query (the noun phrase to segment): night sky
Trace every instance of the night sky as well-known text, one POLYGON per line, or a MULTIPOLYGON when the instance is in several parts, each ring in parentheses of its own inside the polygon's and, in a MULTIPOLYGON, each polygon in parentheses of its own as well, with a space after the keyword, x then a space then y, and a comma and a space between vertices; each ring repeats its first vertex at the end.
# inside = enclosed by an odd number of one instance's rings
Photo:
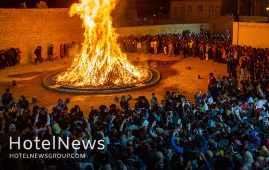
MULTIPOLYGON (((41 0, 0 0, 0 8, 19 8, 21 2, 26 2, 27 9, 28 8, 34 8, 36 3, 40 1, 41 0)), ((78 2, 80 1, 78 0, 44 0, 49 8, 69 8, 73 3, 78 2)), ((133 2, 137 2, 139 3, 143 2, 149 4, 155 5, 157 4, 164 7, 168 8, 170 3, 169 4, 170 0, 138 0, 134 1, 130 0, 133 2)), ((129 1, 127 0, 119 0, 119 3, 123 2, 124 3, 123 1, 129 1)))
MULTIPOLYGON (((135 9, 140 13, 161 13, 168 14, 169 12, 170 4, 170 0, 119 0, 118 5, 126 9, 135 9)), ((40 1, 41 0, 0 0, 0 8, 20 8, 20 3, 25 2, 26 2, 26 7, 29 8, 35 8, 36 3, 40 1)), ((79 2, 79 0, 42 0, 45 1, 48 7, 51 8, 70 8, 71 5, 76 2, 79 2)))
MULTIPOLYGON (((0 0, 0 8, 19 8, 21 2, 26 2, 27 9, 28 8, 34 8, 36 3, 40 1, 41 0, 0 0)), ((80 0, 42 0, 45 1, 48 7, 51 8, 69 8, 74 2, 78 2, 80 0)))
MULTIPOLYGON (((0 8, 19 8, 19 4, 22 2, 26 2, 27 9, 28 8, 34 8, 36 3, 40 1, 41 0, 0 0, 0 8)), ((71 5, 72 4, 76 2, 79 2, 79 0, 42 0, 45 1, 48 7, 51 8, 69 8, 71 5)), ((136 2, 141 1, 152 4, 161 3, 159 2, 169 4, 169 1, 171 0, 139 0, 136 2)), ((119 0, 119 4, 122 1, 128 1, 126 0, 119 0)))
MULTIPOLYGON (((129 8, 136 9, 139 13, 143 13, 146 11, 149 13, 154 13, 158 12, 160 13, 169 14, 170 2, 172 0, 119 0, 118 5, 121 3, 124 4, 128 4, 129 8), (136 5, 134 7, 134 4, 138 4, 136 5), (151 8, 150 10, 147 8, 151 8)), ((26 7, 29 8, 34 8, 37 2, 41 1, 39 0, 0 0, 0 8, 19 8, 21 2, 26 2, 26 7)), ((45 1, 48 7, 51 8, 70 8, 71 5, 76 2, 79 2, 79 0, 42 0, 45 1)), ((237 11, 237 0, 223 0, 223 5, 222 14, 236 13, 237 11)), ((240 0, 245 3, 242 4, 248 4, 244 2, 250 1, 251 0, 240 0)), ((248 7, 244 7, 245 10, 248 7)))

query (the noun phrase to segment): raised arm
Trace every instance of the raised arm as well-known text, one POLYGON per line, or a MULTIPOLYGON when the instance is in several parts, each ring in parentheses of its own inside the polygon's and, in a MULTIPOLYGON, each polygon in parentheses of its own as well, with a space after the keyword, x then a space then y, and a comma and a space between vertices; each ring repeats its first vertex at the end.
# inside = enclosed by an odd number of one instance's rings
POLYGON ((175 135, 177 132, 177 130, 175 130, 172 135, 171 138, 170 142, 171 142, 172 145, 177 152, 181 154, 183 153, 183 148, 176 145, 174 139, 175 139, 175 135))

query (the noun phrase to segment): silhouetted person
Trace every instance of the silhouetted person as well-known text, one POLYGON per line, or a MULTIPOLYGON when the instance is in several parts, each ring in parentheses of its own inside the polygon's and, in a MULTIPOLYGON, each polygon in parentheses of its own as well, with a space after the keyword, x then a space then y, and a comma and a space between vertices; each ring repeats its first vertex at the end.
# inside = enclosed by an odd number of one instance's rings
POLYGON ((38 60, 41 62, 39 63, 42 63, 42 59, 43 60, 41 56, 41 46, 38 46, 36 50, 34 52, 35 56, 36 54, 35 65, 38 60))

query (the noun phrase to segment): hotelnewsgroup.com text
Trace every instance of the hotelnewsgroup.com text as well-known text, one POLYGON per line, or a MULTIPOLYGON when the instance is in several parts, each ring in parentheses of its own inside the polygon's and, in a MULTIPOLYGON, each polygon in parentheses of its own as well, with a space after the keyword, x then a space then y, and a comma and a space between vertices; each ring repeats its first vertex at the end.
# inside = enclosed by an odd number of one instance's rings
POLYGON ((82 159, 86 157, 85 153, 76 154, 72 153, 10 153, 9 156, 9 158, 17 159, 24 158, 43 159, 48 158, 73 158, 82 159))

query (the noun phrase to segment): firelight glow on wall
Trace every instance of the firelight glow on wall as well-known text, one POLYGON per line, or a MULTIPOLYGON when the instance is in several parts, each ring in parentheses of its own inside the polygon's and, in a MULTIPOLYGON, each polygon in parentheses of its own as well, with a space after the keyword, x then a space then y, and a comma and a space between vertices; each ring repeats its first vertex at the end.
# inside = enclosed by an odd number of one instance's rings
POLYGON ((267 12, 268 22, 269 24, 269 7, 266 8, 267 12))

